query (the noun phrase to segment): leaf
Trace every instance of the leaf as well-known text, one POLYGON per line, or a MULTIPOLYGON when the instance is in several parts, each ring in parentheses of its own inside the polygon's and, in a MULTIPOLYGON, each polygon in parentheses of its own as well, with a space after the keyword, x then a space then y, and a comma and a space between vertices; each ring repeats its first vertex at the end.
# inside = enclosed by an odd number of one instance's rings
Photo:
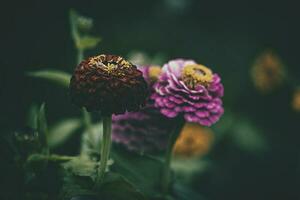
POLYGON ((95 195, 95 193, 92 189, 94 184, 92 180, 88 177, 84 176, 78 176, 68 170, 64 170, 63 173, 63 185, 59 196, 61 200, 69 200, 72 198, 76 196, 95 195))
POLYGON ((86 32, 90 31, 93 27, 93 19, 88 17, 82 16, 77 16, 76 25, 77 23, 77 28, 81 31, 86 32))
POLYGON ((98 199, 102 200, 105 196, 112 197, 107 199, 117 199, 116 193, 120 192, 119 195, 123 196, 122 192, 124 191, 129 194, 132 193, 136 196, 137 191, 133 188, 126 182, 121 185, 115 185, 122 179, 118 176, 110 176, 110 173, 106 174, 105 179, 99 187, 95 187, 95 183, 97 176, 97 171, 99 166, 99 162, 93 161, 88 158, 89 157, 84 156, 80 156, 73 159, 72 160, 62 164, 64 171, 64 181, 63 188, 61 194, 61 199, 65 199, 68 200, 72 197, 84 196, 88 196, 90 195, 94 197, 98 194, 98 199))
POLYGON ((87 127, 82 135, 81 144, 81 154, 90 156, 92 154, 101 152, 100 151, 101 143, 103 130, 102 127, 102 123, 103 122, 92 125, 91 127, 87 127))
POLYGON ((146 200, 145 196, 141 193, 130 183, 123 177, 120 175, 114 173, 110 173, 105 176, 105 179, 101 186, 99 196, 99 198, 106 200, 146 200))
POLYGON ((196 173, 203 173, 207 171, 211 166, 211 165, 210 161, 197 158, 177 158, 175 157, 172 161, 171 165, 176 175, 177 179, 180 179, 185 182, 188 182, 192 180, 196 173))
POLYGON ((82 123, 81 120, 77 119, 66 119, 53 126, 49 131, 48 139, 48 143, 50 148, 54 148, 62 144, 75 133, 76 130, 81 127, 82 123))
POLYGON ((99 163, 91 160, 87 157, 85 156, 81 156, 73 159, 72 160, 62 164, 63 168, 67 171, 71 173, 75 176, 78 176, 90 178, 91 180, 95 180, 97 175, 97 170, 99 163))
POLYGON ((45 110, 45 103, 43 103, 40 107, 38 115, 37 124, 37 128, 40 138, 41 142, 45 149, 48 145, 47 142, 48 130, 46 117, 45 110))
POLYGON ((80 15, 73 9, 71 9, 69 13, 69 18, 71 26, 71 27, 74 26, 74 27, 77 31, 79 30, 86 31, 90 31, 92 29, 93 25, 93 19, 85 16, 80 15))
POLYGON ((71 75, 65 72, 57 70, 53 70, 49 69, 47 70, 43 70, 31 72, 28 72, 27 75, 32 77, 44 79, 51 81, 58 84, 63 87, 68 88, 70 83, 71 75))
POLYGON ((83 118, 84 126, 88 129, 92 127, 92 117, 90 113, 85 109, 87 108, 82 108, 82 112, 83 118))
POLYGON ((259 129, 249 121, 245 119, 240 119, 238 124, 236 122, 233 132, 232 136, 235 143, 242 149, 251 152, 256 153, 264 151, 266 151, 268 147, 267 142, 263 136, 263 135, 259 129))
POLYGON ((35 129, 37 129, 37 120, 38 116, 39 108, 36 104, 34 104, 30 106, 29 111, 27 115, 27 125, 32 128, 35 129))
POLYGON ((94 195, 95 193, 94 191, 93 193, 94 180, 96 179, 98 163, 93 161, 92 161, 86 157, 81 156, 73 159, 67 162, 61 164, 63 171, 64 178, 63 179, 63 185, 60 196, 60 199, 66 200, 70 200, 71 198, 75 196, 88 195, 94 195))
POLYGON ((88 36, 84 36, 82 37, 78 40, 76 42, 76 46, 79 50, 80 49, 84 50, 91 49, 97 46, 97 45, 101 40, 101 38, 100 37, 88 36))
POLYGON ((161 178, 160 174, 163 164, 161 161, 150 156, 145 155, 141 155, 124 151, 125 150, 115 148, 112 153, 112 157, 115 163, 112 166, 112 171, 116 171, 124 176, 136 187, 141 191, 143 191, 147 196, 151 196, 158 193, 160 189, 159 187, 161 178))

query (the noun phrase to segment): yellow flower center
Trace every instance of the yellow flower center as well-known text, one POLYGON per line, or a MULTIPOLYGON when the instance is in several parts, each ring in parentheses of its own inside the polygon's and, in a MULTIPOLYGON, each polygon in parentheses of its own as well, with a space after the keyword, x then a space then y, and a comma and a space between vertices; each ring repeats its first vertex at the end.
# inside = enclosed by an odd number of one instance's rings
POLYGON ((213 75, 212 71, 208 68, 202 65, 198 64, 190 64, 188 65, 187 65, 183 68, 182 77, 183 80, 187 86, 191 88, 195 88, 196 85, 200 85, 207 86, 212 82, 213 75))
POLYGON ((161 71, 161 67, 157 66, 150 66, 149 69, 149 73, 148 71, 149 75, 149 78, 152 80, 157 80, 159 75, 160 75, 161 71))
POLYGON ((102 55, 95 56, 90 58, 88 62, 89 65, 92 66, 96 67, 100 67, 105 71, 109 73, 114 73, 118 70, 117 74, 121 75, 123 74, 121 69, 128 68, 132 67, 133 65, 132 64, 121 57, 119 56, 110 55, 106 55, 102 54, 102 55))

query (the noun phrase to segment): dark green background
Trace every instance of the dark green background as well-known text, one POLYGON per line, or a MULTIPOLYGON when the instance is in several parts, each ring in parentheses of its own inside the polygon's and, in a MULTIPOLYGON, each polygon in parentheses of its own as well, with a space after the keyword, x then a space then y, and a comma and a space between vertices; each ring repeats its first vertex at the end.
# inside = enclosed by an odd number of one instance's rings
POLYGON ((249 75, 249 71, 255 57, 266 48, 273 48, 278 54, 295 80, 299 80, 300 71, 299 64, 299 16, 297 6, 288 1, 249 1, 219 1, 181 0, 175 1, 159 0, 143 1, 145 0, 124 1, 105 0, 107 1, 13 1, 2 2, 1 23, 1 51, 0 92, 1 112, 0 121, 2 134, 8 133, 24 125, 28 107, 33 103, 46 102, 50 124, 58 118, 79 114, 78 109, 70 105, 66 91, 45 81, 36 80, 23 76, 26 71, 48 68, 54 68, 71 72, 76 65, 76 54, 69 31, 68 14, 71 7, 81 14, 94 18, 95 23, 94 34, 101 36, 103 40, 95 50, 87 52, 87 55, 110 53, 126 56, 131 50, 140 50, 152 55, 162 53, 169 59, 180 57, 193 59, 210 67, 221 75, 225 88, 224 104, 226 109, 250 119, 261 128, 271 144, 271 150, 267 155, 253 156, 241 151, 235 147, 226 145, 219 147, 216 152, 222 152, 218 164, 222 165, 221 170, 205 175, 192 186, 210 199, 296 199, 299 194, 299 115, 291 110, 290 105, 293 89, 296 85, 285 84, 279 91, 267 96, 260 95, 253 87, 249 75), (182 2, 179 6, 168 2, 182 2))

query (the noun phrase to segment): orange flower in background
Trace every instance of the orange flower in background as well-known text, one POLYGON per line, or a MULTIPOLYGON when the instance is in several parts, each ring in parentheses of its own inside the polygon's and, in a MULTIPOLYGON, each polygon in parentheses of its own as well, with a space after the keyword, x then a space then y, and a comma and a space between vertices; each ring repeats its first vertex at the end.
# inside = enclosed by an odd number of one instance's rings
POLYGON ((298 112, 300 112, 300 88, 296 89, 296 90, 293 95, 292 104, 293 111, 294 110, 298 112))
POLYGON ((252 68, 252 77, 254 84, 257 89, 258 90, 263 93, 269 93, 280 86, 283 83, 285 74, 284 70, 284 66, 280 59, 274 52, 270 50, 265 50, 261 55, 257 57, 252 68))
POLYGON ((210 150, 214 137, 212 130, 208 128, 203 127, 195 123, 186 123, 180 135, 175 144, 174 151, 173 150, 174 156, 183 157, 190 157, 201 156, 205 154, 210 150))

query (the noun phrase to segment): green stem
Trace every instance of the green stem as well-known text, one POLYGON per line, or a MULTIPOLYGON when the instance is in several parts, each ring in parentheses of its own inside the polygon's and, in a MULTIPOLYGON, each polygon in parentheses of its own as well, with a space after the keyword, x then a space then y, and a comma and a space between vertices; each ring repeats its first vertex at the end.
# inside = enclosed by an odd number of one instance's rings
POLYGON ((101 149, 101 154, 100 165, 98 170, 98 174, 97 178, 98 180, 97 182, 102 180, 104 176, 106 170, 107 164, 107 162, 109 158, 111 142, 111 127, 112 121, 111 116, 107 117, 103 117, 103 133, 101 149))
POLYGON ((82 110, 83 120, 84 126, 88 129, 90 129, 92 126, 92 121, 90 113, 85 109, 87 108, 82 108, 81 112, 82 110))
POLYGON ((171 170, 171 164, 173 148, 178 137, 179 136, 184 124, 184 120, 182 119, 175 121, 175 124, 173 129, 170 135, 167 148, 165 157, 165 161, 162 175, 161 184, 163 194, 168 194, 170 184, 171 170))
POLYGON ((27 160, 28 162, 41 161, 43 160, 55 162, 64 162, 69 161, 75 158, 74 156, 68 156, 52 154, 48 155, 38 154, 32 154, 27 160))
POLYGON ((77 63, 79 64, 84 58, 84 52, 81 48, 77 48, 77 63))
POLYGON ((73 10, 71 10, 70 13, 70 20, 69 18, 70 23, 71 35, 72 37, 77 50, 77 64, 79 64, 84 58, 84 53, 83 49, 79 48, 78 45, 81 39, 77 26, 76 22, 77 18, 77 13, 73 10))

